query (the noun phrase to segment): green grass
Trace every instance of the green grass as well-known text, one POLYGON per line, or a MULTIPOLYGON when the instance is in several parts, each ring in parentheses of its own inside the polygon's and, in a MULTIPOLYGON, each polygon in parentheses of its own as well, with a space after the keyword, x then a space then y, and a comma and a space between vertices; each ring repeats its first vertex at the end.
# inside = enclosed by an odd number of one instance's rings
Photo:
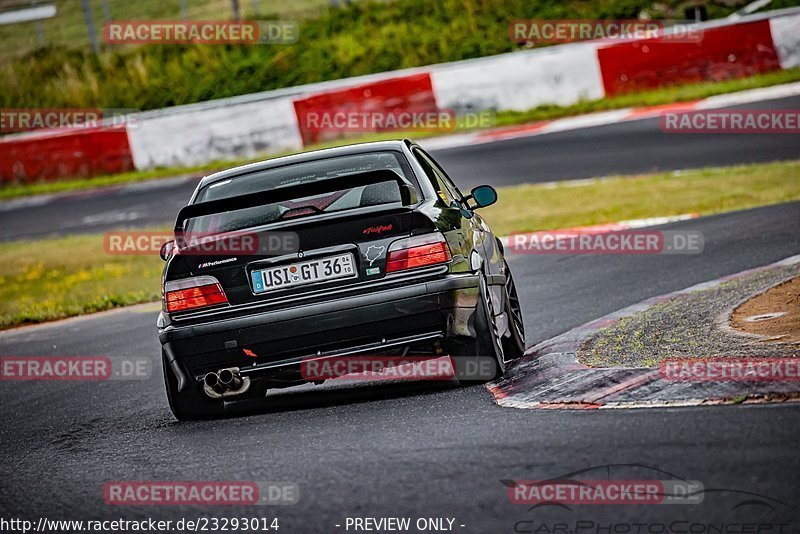
POLYGON ((143 302, 160 299, 159 281, 162 262, 157 256, 111 256, 104 253, 102 236, 89 235, 0 244, 0 328, 41 322, 143 302))
POLYGON ((161 178, 173 177, 180 173, 194 174, 194 169, 156 169, 147 171, 136 171, 112 175, 99 176, 92 178, 69 179, 25 184, 14 184, 0 187, 0 199, 10 199, 25 196, 40 194, 46 194, 89 189, 125 184, 161 178))
MULTIPOLYGON (((46 44, 58 47, 85 48, 90 44, 81 6, 80 0, 54 0, 57 10, 57 16, 41 22, 46 44)), ((112 20, 168 20, 182 18, 179 0, 107 0, 112 20)), ((294 0, 290 1, 258 0, 259 12, 255 13, 253 0, 239 0, 243 18, 260 17, 291 18, 315 16, 330 4, 329 0, 294 0)), ((0 26, 0 59, 7 59, 40 47, 35 22, 0 26)), ((231 0, 186 0, 188 18, 195 20, 227 20, 232 18, 231 0)), ((102 0, 90 0, 89 2, 99 40, 102 40, 102 28, 105 21, 102 0)))
MULTIPOLYGON (((800 67, 789 70, 755 76, 743 79, 676 86, 600 100, 588 101, 565 107, 553 106, 541 106, 524 112, 504 111, 497 113, 496 126, 507 126, 629 107, 648 106, 695 100, 721 94, 800 81, 800 67)), ((242 164, 282 155, 277 153, 254 158, 226 161, 215 161, 199 166, 180 168, 162 168, 89 178, 71 179, 22 184, 8 184, 0 187, 0 200, 32 195, 88 189, 188 174, 200 175, 242 164)), ((403 132, 387 132, 332 141, 307 147, 305 151, 353 143, 391 139, 404 137, 403 132)), ((433 133, 411 133, 407 137, 420 139, 437 135, 433 133)), ((458 126, 455 132, 464 132, 470 129, 458 126)))
POLYGON ((526 111, 503 111, 497 114, 497 126, 512 125, 542 120, 549 120, 567 116, 632 107, 653 106, 698 100, 718 95, 800 81, 800 67, 787 70, 774 72, 741 79, 678 85, 648 91, 632 93, 600 100, 586 101, 564 107, 553 105, 542 106, 526 111))
MULTIPOLYGON (((683 172, 570 183, 526 185, 499 189, 499 203, 482 211, 497 235, 506 235, 516 231, 559 228, 611 222, 625 219, 697 212, 705 214, 734 210, 800 199, 800 161, 707 169, 683 172)), ((140 256, 114 256, 105 254, 102 234, 0 244, 0 329, 51 320, 159 299, 160 273, 163 263, 156 255, 140 256)))
POLYGON ((498 203, 483 210, 484 216, 497 234, 506 235, 513 233, 607 223, 631 219, 694 213, 704 215, 796 200, 800 200, 800 161, 774 163, 703 169, 628 177, 617 177, 575 182, 560 182, 553 184, 520 185, 501 189, 498 203))

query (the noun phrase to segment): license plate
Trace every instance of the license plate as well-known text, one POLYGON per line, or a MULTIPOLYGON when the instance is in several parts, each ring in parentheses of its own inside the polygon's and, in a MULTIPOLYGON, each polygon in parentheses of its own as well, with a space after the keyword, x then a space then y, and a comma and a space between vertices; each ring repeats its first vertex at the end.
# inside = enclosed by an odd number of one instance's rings
POLYGON ((356 277, 353 254, 347 253, 340 255, 310 260, 253 271, 251 275, 253 283, 254 292, 259 293, 271 290, 294 287, 306 284, 343 278, 356 277))

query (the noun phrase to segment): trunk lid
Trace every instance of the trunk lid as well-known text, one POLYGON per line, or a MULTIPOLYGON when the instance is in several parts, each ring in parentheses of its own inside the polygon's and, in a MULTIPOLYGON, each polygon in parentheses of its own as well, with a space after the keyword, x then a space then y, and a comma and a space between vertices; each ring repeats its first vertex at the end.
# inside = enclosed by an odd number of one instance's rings
POLYGON ((189 247, 181 251, 193 276, 213 276, 219 280, 232 306, 279 300, 294 296, 366 283, 385 278, 387 252, 391 243, 412 234, 432 232, 436 229, 430 219, 410 209, 402 208, 376 212, 355 214, 323 220, 311 219, 278 229, 253 232, 255 242, 261 244, 268 240, 299 245, 290 251, 282 249, 275 254, 239 247, 243 236, 223 238, 214 243, 214 254, 205 254, 200 247, 189 247), (229 249, 231 254, 217 253, 229 249), (337 268, 335 259, 341 272, 334 272, 337 268), (347 272, 348 263, 351 273, 347 272))
POLYGON ((214 276, 220 283, 232 307, 247 306, 256 303, 277 303, 294 297, 343 288, 369 284, 385 277, 386 254, 392 241, 415 234, 435 231, 435 226, 429 218, 413 209, 416 191, 397 174, 388 170, 379 170, 240 196, 192 204, 182 209, 176 223, 177 254, 193 276, 214 276), (203 235, 210 228, 217 231, 203 235))

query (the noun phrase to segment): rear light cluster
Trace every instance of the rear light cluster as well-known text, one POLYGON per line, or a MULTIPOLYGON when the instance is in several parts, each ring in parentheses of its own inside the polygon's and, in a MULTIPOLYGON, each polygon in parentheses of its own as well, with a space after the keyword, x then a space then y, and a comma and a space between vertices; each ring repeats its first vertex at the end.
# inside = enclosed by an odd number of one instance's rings
POLYGON ((168 282, 165 286, 165 300, 167 312, 176 312, 194 310, 210 306, 228 303, 226 295, 216 278, 208 276, 197 277, 168 282))
POLYGON ((396 241, 391 245, 388 252, 386 268, 386 273, 445 263, 451 261, 451 254, 443 234, 431 234, 429 235, 417 236, 396 241))

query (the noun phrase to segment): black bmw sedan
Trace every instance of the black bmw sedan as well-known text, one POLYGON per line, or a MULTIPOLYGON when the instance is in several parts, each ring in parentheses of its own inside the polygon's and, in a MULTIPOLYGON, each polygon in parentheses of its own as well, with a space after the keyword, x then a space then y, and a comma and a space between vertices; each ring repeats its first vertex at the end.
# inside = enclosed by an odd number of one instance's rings
POLYGON ((415 355, 448 356, 455 362, 469 358, 491 358, 493 369, 489 375, 455 377, 462 380, 488 380, 502 374, 506 363, 524 353, 523 323, 517 293, 500 242, 476 210, 497 201, 496 190, 484 184, 463 195, 445 171, 419 145, 407 140, 360 144, 293 155, 237 167, 208 176, 199 183, 188 205, 177 214, 175 240, 164 245, 163 308, 158 320, 167 398, 177 419, 194 419, 218 415, 236 403, 263 398, 267 389, 324 381, 303 371, 306 364, 334 358, 357 358, 364 355, 411 357, 415 355))

